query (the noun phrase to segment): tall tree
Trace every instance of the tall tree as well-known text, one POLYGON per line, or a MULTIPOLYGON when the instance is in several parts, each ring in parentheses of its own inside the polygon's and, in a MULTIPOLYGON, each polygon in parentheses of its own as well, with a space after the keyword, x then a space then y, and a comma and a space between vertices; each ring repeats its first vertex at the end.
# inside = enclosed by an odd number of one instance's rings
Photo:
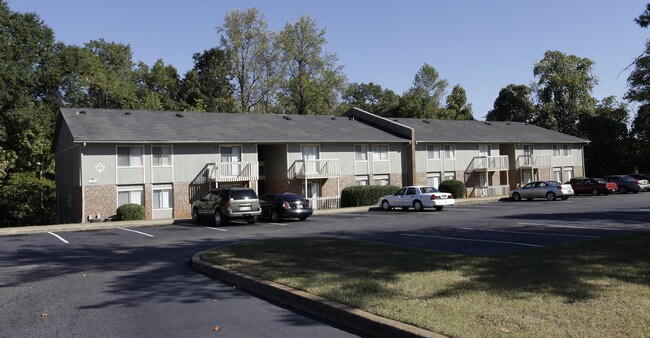
POLYGON ((330 114, 334 112, 339 103, 339 99, 344 88, 346 79, 342 71, 342 67, 337 65, 337 58, 335 54, 327 53, 324 49, 326 42, 325 29, 319 29, 315 20, 304 14, 295 24, 287 23, 277 37, 277 48, 279 55, 279 64, 283 79, 279 85, 279 102, 287 113, 304 115, 325 114, 330 114))
POLYGON ((372 83, 353 83, 348 86, 343 96, 343 102, 350 107, 355 107, 382 116, 394 116, 397 107, 399 103, 399 96, 389 89, 383 89, 380 85, 372 83))
POLYGON ((448 83, 445 78, 441 78, 437 70, 432 66, 425 63, 418 71, 415 76, 412 87, 408 90, 400 97, 399 106, 396 113, 400 117, 427 118, 445 118, 444 113, 441 108, 441 101, 447 89, 448 83))
POLYGON ((212 48, 200 53, 193 54, 194 64, 193 69, 186 73, 181 83, 180 96, 186 105, 188 110, 216 112, 231 112, 234 108, 235 103, 233 99, 230 78, 230 61, 227 54, 222 50, 218 48, 212 48))
POLYGON ((532 90, 528 86, 523 85, 510 84, 500 90, 498 96, 493 105, 493 109, 489 111, 486 117, 486 120, 491 121, 507 121, 529 123, 533 123, 535 116, 535 107, 531 97, 532 90))
POLYGON ((229 12, 225 17, 223 26, 218 28, 218 32, 222 33, 221 38, 221 47, 230 57, 232 68, 234 93, 237 100, 236 110, 244 113, 259 112, 265 108, 263 100, 268 98, 272 80, 267 68, 272 67, 275 57, 272 47, 274 37, 263 15, 254 7, 243 11, 236 9, 229 12))
POLYGON ((158 59, 155 64, 151 67, 140 61, 135 70, 137 93, 140 108, 156 110, 182 110, 179 97, 180 87, 180 80, 176 68, 171 65, 165 65, 162 59, 158 59))
POLYGON ((536 124, 557 131, 572 135, 576 134, 576 124, 580 115, 585 114, 593 114, 597 101, 590 95, 598 80, 592 73, 593 61, 587 58, 581 58, 574 55, 567 55, 558 51, 547 51, 542 59, 534 65, 534 76, 538 78, 534 88, 539 108, 536 124))
POLYGON ((447 119, 462 120, 474 120, 472 109, 472 105, 467 102, 467 98, 465 89, 459 85, 455 85, 452 89, 452 92, 447 96, 446 101, 445 114, 447 119))

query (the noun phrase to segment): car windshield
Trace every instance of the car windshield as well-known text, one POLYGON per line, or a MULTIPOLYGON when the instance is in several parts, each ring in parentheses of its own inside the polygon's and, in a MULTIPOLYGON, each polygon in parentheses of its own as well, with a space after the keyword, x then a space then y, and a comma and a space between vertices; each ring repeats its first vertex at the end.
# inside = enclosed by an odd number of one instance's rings
POLYGON ((241 190, 232 190, 231 197, 231 198, 235 200, 250 199, 254 199, 258 198, 254 190, 248 189, 243 189, 241 190))
POLYGON ((431 187, 421 187, 420 189, 421 193, 436 193, 440 191, 435 188, 431 187))

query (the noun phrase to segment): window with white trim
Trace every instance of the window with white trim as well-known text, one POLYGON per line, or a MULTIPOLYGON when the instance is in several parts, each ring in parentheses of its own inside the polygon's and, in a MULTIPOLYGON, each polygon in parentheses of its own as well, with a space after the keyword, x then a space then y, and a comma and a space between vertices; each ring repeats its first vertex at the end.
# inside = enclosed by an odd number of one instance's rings
POLYGON ((354 145, 355 157, 355 161, 366 161, 368 160, 367 155, 367 145, 354 145))
POLYGON ((360 186, 365 186, 369 185, 369 181, 368 176, 364 175, 365 176, 356 176, 355 179, 355 185, 360 186))
POLYGON ((171 166, 172 162, 171 158, 172 150, 171 146, 152 146, 152 166, 156 167, 167 166, 171 166))
POLYGON ((564 170, 564 181, 567 182, 571 180, 574 176, 574 174, 573 167, 565 167, 564 170))
POLYGON ((122 186, 118 188, 118 207, 125 204, 135 204, 144 205, 144 188, 141 186, 122 186))
POLYGON ((441 181, 441 173, 437 172, 432 172, 434 173, 427 173, 426 184, 428 186, 433 187, 437 189, 441 181))
POLYGON ((455 180, 456 177, 455 172, 445 172, 444 175, 444 180, 455 180))
POLYGON ((571 156, 571 147, 570 149, 569 145, 565 144, 566 145, 562 145, 563 152, 563 156, 571 156))
POLYGON ((118 167, 139 167, 143 166, 143 148, 140 146, 134 146, 130 147, 122 146, 117 146, 117 163, 118 167))
POLYGON ((426 146, 427 154, 427 159, 432 160, 439 160, 440 158, 440 145, 434 144, 432 145, 428 145, 426 146))
POLYGON ((373 148, 373 160, 377 161, 381 161, 388 160, 388 145, 373 145, 372 150, 373 148))
POLYGON ((561 150, 559 145, 553 145, 553 155, 554 157, 558 157, 561 156, 561 151, 559 150, 561 150))
POLYGON ((153 188, 153 209, 173 209, 173 189, 171 185, 154 185, 153 188))
POLYGON ((389 175, 374 175, 373 178, 373 185, 380 186, 384 186, 389 185, 389 175))
POLYGON ((445 159, 455 159, 455 149, 454 145, 444 145, 444 153, 445 159))
POLYGON ((562 182, 562 168, 558 167, 554 167, 553 170, 553 177, 555 181, 562 182))

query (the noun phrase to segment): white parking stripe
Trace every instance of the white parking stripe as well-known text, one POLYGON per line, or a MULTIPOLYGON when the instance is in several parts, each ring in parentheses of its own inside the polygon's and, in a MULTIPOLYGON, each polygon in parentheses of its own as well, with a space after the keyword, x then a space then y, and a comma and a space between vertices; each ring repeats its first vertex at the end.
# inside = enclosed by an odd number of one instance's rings
POLYGON ((154 237, 154 235, 149 234, 142 232, 130 229, 121 227, 119 227, 117 228, 123 230, 136 233, 150 237, 154 237))
POLYGON ((522 231, 518 231, 487 229, 480 229, 466 228, 462 228, 465 230, 481 231, 492 232, 505 233, 533 235, 557 236, 570 237, 593 238, 599 238, 599 236, 576 235, 569 234, 547 233, 530 232, 522 231))
POLYGON ((517 224, 523 225, 527 225, 542 226, 547 227, 568 228, 578 229, 589 230, 595 230, 614 231, 631 231, 628 229, 619 229, 601 228, 597 228, 583 227, 567 225, 547 224, 537 223, 519 222, 517 224))
POLYGON ((227 232, 227 230, 225 229, 210 227, 206 227, 204 228, 218 231, 227 232))
POLYGON ((267 223, 271 225, 284 226, 288 226, 287 224, 281 223, 267 223))
POLYGON ((48 232, 48 234, 50 234, 65 243, 68 244, 69 242, 60 236, 52 232, 48 232))
POLYGON ((400 234, 398 235, 405 236, 418 237, 433 238, 453 240, 463 241, 482 242, 493 243, 506 244, 523 246, 536 247, 544 247, 541 245, 517 242, 503 241, 488 240, 474 239, 462 238, 442 236, 425 235, 409 234, 400 234))

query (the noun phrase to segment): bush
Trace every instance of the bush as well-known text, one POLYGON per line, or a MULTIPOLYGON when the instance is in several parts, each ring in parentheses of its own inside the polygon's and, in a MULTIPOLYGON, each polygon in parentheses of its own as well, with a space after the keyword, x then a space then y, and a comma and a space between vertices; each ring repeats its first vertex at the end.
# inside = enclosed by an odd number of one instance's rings
POLYGON ((145 210, 144 206, 137 204, 125 204, 118 207, 117 212, 118 219, 122 221, 133 220, 141 220, 145 219, 145 210))
POLYGON ((341 195, 341 207, 345 207, 368 206, 377 204, 378 199, 383 196, 393 194, 400 188, 392 185, 387 185, 385 186, 354 186, 343 189, 341 195))
POLYGON ((438 189, 439 191, 444 192, 451 193, 455 199, 465 198, 467 189, 465 183, 461 181, 457 180, 447 180, 440 183, 438 189))

